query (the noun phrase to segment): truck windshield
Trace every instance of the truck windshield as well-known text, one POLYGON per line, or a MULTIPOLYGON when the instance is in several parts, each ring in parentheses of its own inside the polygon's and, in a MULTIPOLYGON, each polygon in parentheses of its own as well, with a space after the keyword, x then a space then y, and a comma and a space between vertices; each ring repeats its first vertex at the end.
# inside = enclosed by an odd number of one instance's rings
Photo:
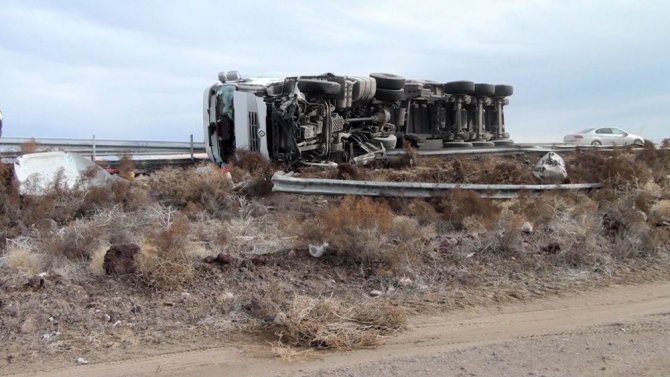
POLYGON ((236 89, 236 85, 232 84, 224 84, 217 88, 217 113, 222 115, 225 114, 229 117, 230 120, 234 120, 233 103, 234 93, 236 89))

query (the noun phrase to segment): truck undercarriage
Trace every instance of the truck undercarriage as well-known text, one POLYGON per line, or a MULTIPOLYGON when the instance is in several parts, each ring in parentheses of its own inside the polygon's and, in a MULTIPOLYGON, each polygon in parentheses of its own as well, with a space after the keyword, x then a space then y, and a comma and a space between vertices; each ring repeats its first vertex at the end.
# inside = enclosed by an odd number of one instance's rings
POLYGON ((505 129, 504 109, 513 90, 509 85, 476 84, 470 81, 439 82, 411 80, 392 74, 374 73, 368 77, 335 75, 330 73, 314 76, 303 76, 261 80, 241 79, 237 72, 219 73, 219 81, 205 90, 204 109, 205 142, 210 158, 219 163, 226 163, 238 148, 256 151, 272 160, 285 162, 291 169, 299 164, 329 164, 345 162, 363 165, 376 159, 385 158, 387 150, 402 147, 406 142, 420 148, 463 147, 505 145, 512 143, 505 129))

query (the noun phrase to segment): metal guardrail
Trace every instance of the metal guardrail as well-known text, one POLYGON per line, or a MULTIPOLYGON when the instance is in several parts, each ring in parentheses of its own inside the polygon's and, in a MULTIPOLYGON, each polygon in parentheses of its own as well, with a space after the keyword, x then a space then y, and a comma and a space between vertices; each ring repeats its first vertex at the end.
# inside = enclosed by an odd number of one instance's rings
POLYGON ((36 151, 58 150, 72 152, 95 158, 99 156, 119 156, 124 154, 139 155, 188 155, 192 156, 205 153, 205 146, 203 142, 193 142, 193 134, 188 142, 160 141, 103 140, 97 140, 94 135, 91 139, 60 139, 42 138, 38 139, 30 138, 0 138, 0 152, 3 157, 12 158, 21 154, 22 146, 35 145, 36 151))
MULTIPOLYGON (((539 153, 558 152, 572 152, 578 149, 587 150, 610 151, 616 149, 624 149, 629 147, 621 146, 616 147, 610 146, 581 146, 558 143, 520 143, 509 146, 486 147, 449 148, 431 150, 423 149, 415 149, 416 154, 422 156, 438 156, 461 155, 503 154, 509 154, 531 152, 539 153)), ((398 149, 387 151, 387 155, 392 156, 396 156, 405 154, 405 150, 398 149)))
POLYGON ((302 194, 348 195, 393 197, 424 198, 438 196, 452 190, 464 190, 478 192, 482 197, 500 199, 516 198, 520 192, 536 193, 555 190, 585 190, 599 188, 600 184, 593 183, 579 184, 551 184, 533 185, 499 184, 465 184, 443 183, 399 182, 385 182, 305 178, 299 178, 278 171, 272 178, 274 192, 282 192, 302 194))

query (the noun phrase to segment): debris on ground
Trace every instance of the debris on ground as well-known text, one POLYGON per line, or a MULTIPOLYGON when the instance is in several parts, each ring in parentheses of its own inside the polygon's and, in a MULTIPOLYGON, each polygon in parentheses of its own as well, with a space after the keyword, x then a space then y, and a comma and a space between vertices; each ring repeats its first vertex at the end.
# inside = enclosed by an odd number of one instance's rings
POLYGON ((309 244, 309 245, 308 249, 311 256, 317 258, 321 257, 327 250, 329 243, 325 242, 321 244, 309 244))
POLYGON ((532 234, 534 229, 533 226, 530 222, 525 221, 527 222, 524 222, 521 228, 521 231, 526 234, 532 234))
POLYGON ((14 172, 19 184, 20 193, 24 195, 42 195, 57 187, 68 189, 78 188, 85 189, 92 187, 107 187, 123 179, 116 175, 112 175, 90 160, 80 155, 69 152, 43 152, 26 154, 17 158, 14 164, 14 172))
POLYGON ((567 178, 567 173, 564 160, 557 153, 549 152, 542 157, 533 170, 533 174, 544 183, 553 184, 559 184, 564 182, 567 178))
POLYGON ((229 265, 233 262, 233 258, 230 254, 222 252, 215 256, 208 256, 204 258, 203 257, 203 262, 206 263, 210 264, 215 263, 221 266, 229 265))
POLYGON ((27 282, 24 286, 36 290, 40 289, 44 287, 45 281, 43 277, 39 276, 34 276, 30 278, 29 278, 27 282))
POLYGON ((126 243, 124 244, 118 244, 112 245, 106 253, 104 257, 103 267, 106 273, 111 275, 130 274, 135 272, 135 259, 140 251, 140 247, 135 244, 126 243))
POLYGON ((554 241, 547 244, 548 245, 541 246, 541 250, 544 252, 552 254, 556 254, 561 251, 561 248, 559 243, 554 241))

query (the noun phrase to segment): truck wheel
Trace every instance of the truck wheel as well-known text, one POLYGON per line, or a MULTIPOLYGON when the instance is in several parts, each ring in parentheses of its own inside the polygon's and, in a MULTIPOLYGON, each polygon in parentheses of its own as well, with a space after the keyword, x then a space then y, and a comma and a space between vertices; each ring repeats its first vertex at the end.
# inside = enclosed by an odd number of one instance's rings
POLYGON ((378 100, 394 102, 395 101, 401 101, 404 97, 404 89, 387 89, 377 88, 375 96, 378 100))
POLYGON ((371 73, 369 76, 375 79, 378 89, 391 89, 393 90, 404 89, 405 83, 405 78, 397 75, 386 73, 371 73))
POLYGON ((453 82, 449 82, 444 85, 444 89, 447 93, 451 94, 460 95, 469 95, 475 93, 475 84, 471 81, 455 81, 453 82))
POLYGON ((494 96, 495 94, 495 86, 490 84, 478 83, 479 84, 475 84, 474 93, 477 96, 494 96))
POLYGON ((504 97, 511 96, 513 93, 513 87, 510 85, 496 85, 495 88, 495 96, 498 97, 504 97))
POLYGON ((299 79, 297 84, 299 89, 304 93, 311 94, 339 95, 340 93, 341 86, 339 83, 328 81, 313 79, 299 79))

